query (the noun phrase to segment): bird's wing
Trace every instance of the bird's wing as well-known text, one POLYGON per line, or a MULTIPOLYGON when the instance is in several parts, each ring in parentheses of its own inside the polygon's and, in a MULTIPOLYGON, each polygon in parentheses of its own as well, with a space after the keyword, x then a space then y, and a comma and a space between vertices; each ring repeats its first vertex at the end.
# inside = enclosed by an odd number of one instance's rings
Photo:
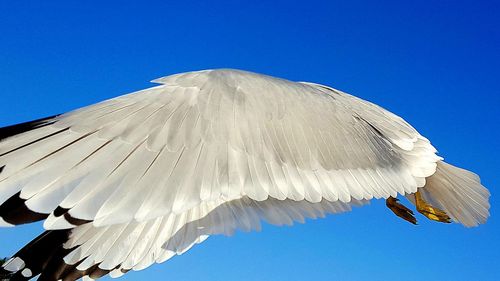
POLYGON ((198 206, 178 214, 171 214, 142 222, 133 221, 126 223, 95 227, 91 222, 72 229, 68 237, 57 243, 57 238, 67 230, 57 230, 46 233, 14 255, 6 267, 17 274, 29 272, 33 275, 41 273, 40 280, 74 280, 68 276, 78 277, 87 276, 96 278, 108 273, 113 277, 117 277, 131 270, 141 270, 155 263, 161 263, 177 255, 183 254, 194 245, 202 242, 211 235, 218 234, 232 235, 236 230, 248 231, 261 229, 261 219, 273 225, 291 225, 295 222, 304 222, 306 218, 313 219, 334 213, 349 211, 352 205, 360 205, 366 202, 354 200, 350 203, 322 201, 317 203, 311 203, 304 200, 300 201, 270 199, 262 201, 257 201, 245 197, 227 202, 222 199, 210 202, 203 202, 198 206), (50 249, 51 254, 39 250, 42 248, 50 249))
POLYGON ((324 200, 347 202, 415 192, 435 170, 438 159, 431 144, 400 118, 377 106, 324 86, 292 82, 251 73, 231 70, 215 70, 175 75, 156 80, 162 85, 113 99, 59 116, 23 127, 20 133, 14 127, 3 131, 5 137, 0 143, 0 201, 4 209, 17 210, 8 214, 0 209, 3 224, 27 222, 24 213, 32 211, 28 219, 38 219, 45 214, 51 214, 44 226, 49 229, 65 228, 91 221, 95 227, 134 221, 141 222, 171 214, 179 214, 207 202, 219 200, 229 201, 246 197, 256 201, 269 199, 317 202, 324 200))
POLYGON ((349 203, 322 201, 318 203, 312 203, 305 201, 282 200, 272 199, 261 201, 250 200, 247 196, 243 198, 226 202, 219 200, 215 202, 205 202, 190 210, 177 215, 173 214, 144 222, 132 222, 120 225, 114 225, 96 228, 89 223, 86 228, 74 230, 70 239, 64 247, 74 249, 74 253, 68 255, 65 260, 68 264, 74 264, 85 258, 79 269, 99 264, 102 269, 111 270, 119 267, 125 271, 131 269, 140 270, 150 265, 154 262, 159 263, 163 262, 171 257, 184 253, 194 245, 203 241, 210 235, 220 234, 231 235, 237 230, 247 231, 260 230, 262 220, 275 225, 291 225, 295 222, 303 222, 307 218, 313 219, 334 213, 344 212, 351 209, 351 204, 363 204, 358 201, 349 203), (97 249, 91 250, 89 244, 100 245, 97 249), (99 236, 100 241, 88 238, 99 236), (148 232, 144 236, 139 232, 148 232))

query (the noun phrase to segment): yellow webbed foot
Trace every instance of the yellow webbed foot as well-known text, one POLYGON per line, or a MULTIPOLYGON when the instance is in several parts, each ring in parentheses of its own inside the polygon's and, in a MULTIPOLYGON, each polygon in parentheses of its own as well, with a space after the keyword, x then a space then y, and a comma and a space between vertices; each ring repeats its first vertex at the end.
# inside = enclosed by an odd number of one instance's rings
POLYGON ((393 197, 389 197, 386 201, 386 206, 395 214, 399 217, 413 224, 417 224, 417 221, 412 210, 409 209, 403 205, 399 203, 398 204, 398 199, 393 197))
POLYGON ((447 223, 451 223, 451 219, 446 213, 446 212, 438 208, 434 207, 429 204, 422 198, 421 194, 417 191, 415 194, 415 203, 417 211, 419 212, 428 218, 428 219, 440 222, 447 223))

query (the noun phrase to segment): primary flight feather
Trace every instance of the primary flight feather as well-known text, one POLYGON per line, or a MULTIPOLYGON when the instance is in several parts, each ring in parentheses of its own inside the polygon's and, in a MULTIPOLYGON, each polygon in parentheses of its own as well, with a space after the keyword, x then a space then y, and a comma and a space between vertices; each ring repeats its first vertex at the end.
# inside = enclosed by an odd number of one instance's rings
POLYGON ((239 229, 248 231, 258 229, 262 220, 278 225, 350 210, 353 205, 362 205, 374 198, 384 198, 392 212, 410 222, 416 223, 413 212, 397 201, 398 194, 407 197, 423 215, 435 221, 446 222, 455 221, 467 226, 475 226, 486 221, 489 215, 489 193, 475 174, 445 163, 428 140, 401 118, 374 104, 323 85, 290 81, 244 71, 221 69, 176 74, 155 80, 158 86, 112 99, 64 114, 0 129, 0 225, 5 227, 42 220, 47 231, 22 249, 3 265, 3 274, 14 280, 27 280, 39 275, 39 280, 75 280, 81 277, 95 279, 107 274, 117 277, 131 270, 139 270, 183 253, 212 234, 230 234, 239 229))

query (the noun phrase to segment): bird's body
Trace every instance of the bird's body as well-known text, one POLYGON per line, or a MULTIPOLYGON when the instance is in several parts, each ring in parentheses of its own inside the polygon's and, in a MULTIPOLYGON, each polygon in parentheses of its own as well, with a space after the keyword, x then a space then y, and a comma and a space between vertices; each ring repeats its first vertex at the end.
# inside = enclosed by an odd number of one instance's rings
MULTIPOLYGON (((86 275, 94 278, 110 272, 116 277, 131 269, 138 270, 184 252, 210 235, 233 233, 236 229, 248 230, 259 229, 261 220, 280 225, 349 210, 354 205, 361 205, 374 198, 394 198, 399 194, 409 197, 427 217, 441 221, 438 211, 469 227, 485 222, 489 214, 488 192, 480 183, 476 175, 443 162, 430 142, 401 118, 378 106, 329 87, 310 83, 300 83, 237 70, 209 70, 174 75, 154 80, 161 85, 83 108, 66 114, 0 129, 0 226, 8 226, 45 219, 44 226, 48 231, 6 263, 5 269, 21 280, 42 273, 40 280, 69 280, 86 275), (41 257, 38 251, 50 248, 51 255, 41 257)), ((398 204, 388 200, 388 205, 395 213, 404 217, 398 204)))

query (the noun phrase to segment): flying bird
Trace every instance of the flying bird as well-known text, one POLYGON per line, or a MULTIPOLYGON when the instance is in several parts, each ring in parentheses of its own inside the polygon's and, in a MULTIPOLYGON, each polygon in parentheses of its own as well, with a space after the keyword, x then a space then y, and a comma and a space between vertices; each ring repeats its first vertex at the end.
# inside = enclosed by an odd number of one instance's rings
POLYGON ((57 280, 96 279, 107 274, 116 278, 131 270, 140 270, 185 252, 211 235, 221 234, 230 235, 237 230, 259 230, 263 221, 276 225, 286 225, 335 213, 346 212, 373 199, 385 199, 387 207, 404 220, 417 224, 415 213, 397 200, 398 195, 408 198, 418 212, 427 218, 442 223, 456 222, 471 227, 485 222, 489 215, 489 194, 477 175, 444 162, 429 141, 400 117, 374 104, 330 87, 313 83, 295 82, 240 70, 218 69, 177 74, 154 80, 157 86, 108 100, 70 112, 0 129, 0 227, 8 227, 42 220, 45 231, 9 259, 0 270, 0 274, 11 280, 57 280))

